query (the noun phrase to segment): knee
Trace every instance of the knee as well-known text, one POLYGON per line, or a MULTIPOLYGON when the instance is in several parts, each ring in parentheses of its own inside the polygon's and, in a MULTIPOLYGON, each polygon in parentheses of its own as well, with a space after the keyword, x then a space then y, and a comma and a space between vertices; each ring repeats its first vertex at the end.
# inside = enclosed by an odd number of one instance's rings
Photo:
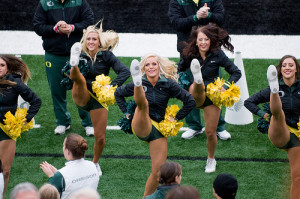
POLYGON ((105 135, 104 136, 100 136, 96 137, 95 135, 95 144, 100 145, 105 145, 105 135))
POLYGON ((206 135, 208 140, 211 140, 216 138, 216 131, 210 130, 206 130, 205 128, 206 135))
POLYGON ((3 174, 6 179, 10 174, 10 168, 5 169, 7 168, 3 168, 3 174))

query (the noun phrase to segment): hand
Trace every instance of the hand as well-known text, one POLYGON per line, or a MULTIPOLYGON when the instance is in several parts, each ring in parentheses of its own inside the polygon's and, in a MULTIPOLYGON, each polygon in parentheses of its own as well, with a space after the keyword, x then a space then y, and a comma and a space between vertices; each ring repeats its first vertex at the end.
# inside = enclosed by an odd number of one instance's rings
POLYGON ((268 113, 265 113, 263 116, 264 119, 268 119, 269 115, 268 113))
POLYGON ((223 87, 222 86, 220 91, 223 92, 227 90, 223 87))
POLYGON ((62 21, 58 21, 56 25, 59 29, 60 26, 66 25, 64 24, 68 24, 66 22, 61 20, 62 21))
POLYGON ((129 118, 131 114, 126 114, 126 119, 130 119, 129 118))
POLYGON ((54 176, 54 175, 57 171, 57 169, 52 165, 45 161, 41 164, 40 163, 40 167, 43 171, 49 178, 53 176, 54 176))
POLYGON ((72 28, 69 24, 63 24, 58 27, 59 31, 63 33, 64 34, 70 35, 73 29, 72 28))
POLYGON ((207 7, 207 3, 205 3, 204 6, 199 9, 196 14, 198 19, 205 18, 209 17, 208 16, 208 12, 210 9, 211 8, 207 7))
POLYGON ((169 117, 169 121, 173 122, 174 121, 176 120, 172 117, 170 115, 169 117))

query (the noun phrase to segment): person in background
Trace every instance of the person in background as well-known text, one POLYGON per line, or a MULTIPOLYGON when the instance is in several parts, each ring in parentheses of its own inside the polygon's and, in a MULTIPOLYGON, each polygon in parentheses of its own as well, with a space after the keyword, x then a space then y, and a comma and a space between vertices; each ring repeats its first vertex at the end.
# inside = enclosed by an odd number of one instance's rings
POLYGON ((179 186, 169 191, 166 196, 165 199, 200 199, 200 195, 198 191, 195 187, 191 186, 179 186))
MULTIPOLYGON (((193 27, 206 25, 211 22, 215 23, 221 27, 224 23, 225 19, 224 8, 221 0, 202 1, 196 0, 186 1, 170 0, 168 13, 171 25, 176 30, 177 36, 177 51, 181 54, 184 47, 183 42, 187 42, 191 33, 193 27)), ((189 115, 186 116, 185 119, 189 129, 182 134, 182 139, 191 139, 195 136, 203 133, 205 129, 201 121, 200 109, 194 108, 189 115)), ((222 140, 229 140, 232 136, 225 130, 225 121, 222 115, 222 110, 220 113, 218 125, 217 129, 217 133, 218 137, 222 140)), ((179 66, 178 71, 181 76, 186 74, 191 75, 190 71, 183 71, 179 66)), ((220 70, 220 77, 222 76, 220 70)))
POLYGON ((83 188, 81 189, 80 189, 72 193, 68 199, 101 199, 101 197, 99 193, 95 190, 90 188, 83 188))
POLYGON ((60 195, 56 187, 48 183, 44 184, 39 190, 40 195, 40 199, 60 199, 60 195))
POLYGON ((168 144, 167 139, 162 133, 162 131, 159 127, 159 123, 164 120, 165 114, 169 99, 176 98, 183 102, 183 106, 177 113, 176 118, 169 117, 170 122, 183 119, 192 109, 195 105, 195 101, 191 95, 177 84, 177 69, 174 62, 166 58, 164 58, 152 53, 146 54, 148 55, 143 56, 140 63, 136 60, 133 60, 130 67, 133 82, 130 83, 117 88, 115 93, 116 101, 119 107, 124 114, 127 113, 125 97, 134 96, 134 100, 137 105, 132 120, 131 127, 134 134, 141 140, 148 143, 151 160, 151 172, 145 186, 144 197, 153 193, 156 189, 159 183, 158 180, 158 172, 161 165, 166 161, 168 144))
POLYGON ((75 43, 71 49, 70 64, 71 66, 69 78, 73 81, 72 96, 75 103, 79 108, 90 113, 93 125, 95 129, 94 137, 95 137, 93 162, 95 163, 100 175, 102 175, 101 167, 98 162, 101 156, 105 146, 105 135, 108 117, 108 108, 98 100, 96 93, 93 90, 92 82, 95 81, 97 76, 102 75, 108 76, 111 68, 118 75, 108 86, 121 86, 130 76, 130 72, 127 66, 121 63, 118 59, 112 52, 118 41, 118 36, 116 32, 112 31, 102 31, 102 21, 100 27, 90 26, 86 29, 80 43, 75 43), (88 71, 84 76, 80 71, 80 68, 85 67, 81 65, 87 63, 88 71))
MULTIPOLYGON (((70 128, 71 122, 71 116, 67 108, 66 88, 60 85, 60 83, 63 78, 61 74, 62 69, 70 58, 69 56, 71 47, 74 43, 80 41, 83 34, 83 30, 94 23, 94 15, 91 8, 86 0, 56 0, 54 1, 40 0, 35 12, 33 19, 33 24, 34 30, 38 35, 42 37, 43 43, 43 47, 45 51, 45 65, 48 82, 50 88, 54 111, 56 119, 56 123, 57 127, 55 128, 54 133, 60 135, 65 133, 70 128)), ((82 121, 81 123, 85 130, 87 136, 93 135, 94 131, 90 117, 88 112, 78 110, 82 121)))
POLYGON ((29 182, 24 182, 19 184, 14 187, 10 194, 10 199, 40 199, 40 195, 38 189, 37 190, 36 186, 29 182))
MULTIPOLYGON (((26 120, 24 126, 32 120, 39 110, 41 106, 41 100, 25 83, 30 77, 30 72, 28 67, 25 62, 18 58, 12 55, 0 55, 0 107, 0 121, 3 125, 6 118, 4 115, 10 111, 13 115, 17 111, 18 101, 18 97, 21 96, 30 105, 27 111, 26 120)), ((16 139, 9 136, 0 127, 0 159, 2 163, 2 167, 4 178, 4 186, 3 197, 5 196, 5 192, 8 185, 10 172, 12 164, 14 160, 16 148, 16 139)))
POLYGON ((175 162, 165 162, 160 168, 158 176, 159 176, 159 182, 161 185, 162 186, 158 186, 156 191, 152 194, 148 196, 145 197, 145 199, 164 199, 166 194, 172 189, 176 187, 180 184, 182 175, 182 169, 181 165, 175 162))
POLYGON ((55 186, 59 192, 62 199, 68 199, 69 195, 80 188, 87 187, 97 190, 98 185, 100 176, 96 167, 94 163, 90 161, 84 159, 85 153, 88 148, 88 144, 86 140, 82 137, 80 135, 71 133, 67 135, 64 141, 63 146, 63 150, 64 156, 67 161, 64 167, 58 170, 52 165, 45 161, 39 165, 43 171, 49 178, 49 183, 55 186))
POLYGON ((300 140, 299 126, 300 106, 300 67, 296 58, 291 55, 286 55, 281 58, 279 63, 276 67, 272 65, 269 66, 267 72, 267 77, 269 84, 269 86, 253 95, 248 98, 244 103, 245 107, 254 114, 255 114, 266 119, 270 119, 270 122, 268 130, 268 135, 270 140, 275 147, 287 151, 291 171, 291 176, 292 182, 290 192, 290 199, 299 199, 300 195, 300 140), (260 109, 258 104, 270 102, 271 119, 269 114, 260 109))
POLYGON ((238 182, 236 178, 232 175, 227 173, 220 173, 215 179, 213 183, 213 196, 217 199, 235 199, 236 197, 237 192, 238 188, 238 182))
MULTIPOLYGON (((207 141, 208 156, 205 171, 207 173, 215 172, 216 168, 215 152, 218 140, 216 134, 218 123, 218 117, 220 114, 220 107, 216 106, 206 95, 207 85, 214 82, 219 76, 220 67, 223 67, 230 76, 227 82, 233 83, 237 82, 241 76, 241 72, 238 68, 225 54, 221 48, 222 47, 232 52, 234 48, 230 42, 230 38, 228 32, 213 23, 208 23, 210 24, 200 27, 194 27, 191 34, 189 42, 184 45, 187 46, 183 49, 181 62, 179 63, 179 67, 184 71, 190 70, 193 74, 191 79, 188 79, 189 83, 187 84, 189 91, 195 99, 197 108, 204 109, 205 130, 207 141)), ((230 87, 223 83, 221 92, 225 91, 230 87)))

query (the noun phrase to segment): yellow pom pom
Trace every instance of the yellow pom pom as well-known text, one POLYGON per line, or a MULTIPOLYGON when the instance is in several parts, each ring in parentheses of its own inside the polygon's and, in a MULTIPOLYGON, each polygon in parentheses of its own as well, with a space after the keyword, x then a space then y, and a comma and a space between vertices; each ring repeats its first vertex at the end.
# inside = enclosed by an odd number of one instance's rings
POLYGON ((171 106, 166 108, 165 116, 164 117, 165 119, 159 123, 159 127, 160 131, 164 137, 175 136, 176 136, 178 132, 183 125, 183 122, 177 122, 177 120, 171 121, 170 122, 170 117, 175 118, 176 115, 179 110, 180 110, 178 106, 176 105, 171 105, 171 106))
POLYGON ((25 107, 24 109, 18 108, 15 114, 15 117, 9 110, 5 115, 4 124, 0 123, 0 128, 12 139, 16 141, 18 137, 21 137, 21 133, 33 128, 33 121, 32 119, 29 123, 25 124, 26 122, 27 109, 25 107))
POLYGON ((221 99, 221 91, 222 85, 226 82, 222 79, 221 79, 218 77, 215 81, 214 83, 211 83, 207 85, 206 92, 206 96, 212 101, 214 105, 218 106, 220 109, 222 104, 221 99))
POLYGON ((111 82, 111 80, 109 76, 106 76, 102 74, 97 76, 95 81, 92 82, 92 89, 95 94, 96 92, 96 95, 97 99, 102 106, 107 109, 108 107, 109 106, 114 104, 115 102, 115 98, 114 93, 116 90, 117 86, 113 86, 109 85, 111 82))
POLYGON ((240 87, 236 85, 233 83, 232 83, 229 88, 225 91, 221 93, 221 99, 222 105, 226 107, 229 107, 234 106, 232 105, 240 100, 241 93, 240 92, 240 87))
POLYGON ((296 132, 297 133, 293 133, 298 137, 299 140, 300 138, 300 116, 299 118, 299 122, 297 123, 298 129, 296 132))

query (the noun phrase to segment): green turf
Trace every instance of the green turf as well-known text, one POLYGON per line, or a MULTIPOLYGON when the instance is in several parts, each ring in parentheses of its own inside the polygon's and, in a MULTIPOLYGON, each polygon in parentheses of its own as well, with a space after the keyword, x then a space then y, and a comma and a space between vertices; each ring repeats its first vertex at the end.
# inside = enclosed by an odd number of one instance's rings
MULTIPOLYGON (((266 135, 260 134, 256 128, 256 121, 258 117, 254 116, 254 122, 248 125, 238 126, 227 124, 226 128, 231 134, 233 138, 229 141, 219 141, 216 153, 217 162, 217 172, 212 174, 204 174, 205 159, 207 152, 205 135, 200 135, 190 140, 182 140, 179 136, 169 138, 168 152, 169 160, 180 162, 183 167, 182 184, 195 186, 199 191, 202 198, 212 198, 212 183, 217 174, 227 172, 236 176, 239 183, 238 198, 288 198, 289 194, 290 177, 289 164, 281 160, 287 160, 287 154, 273 146, 266 135), (273 162, 266 162, 266 160, 280 160, 273 162)), ((33 182, 38 188, 49 180, 39 167, 40 163, 45 160, 59 168, 63 167, 65 160, 62 156, 62 144, 65 136, 54 136, 55 121, 50 93, 43 64, 44 56, 31 56, 27 55, 22 57, 31 69, 32 79, 27 83, 42 99, 42 106, 35 118, 37 124, 41 124, 41 128, 32 130, 26 133, 17 142, 17 154, 12 167, 10 180, 6 198, 13 187, 20 182, 28 181, 33 182), (41 156, 41 154, 58 154, 60 157, 41 156), (34 154, 37 156, 24 156, 29 154, 34 154)), ((141 198, 146 180, 150 171, 151 163, 148 158, 149 154, 147 144, 140 142, 134 135, 127 135, 120 131, 112 130, 106 132, 106 146, 100 163, 104 174, 100 180, 98 190, 103 199, 130 198, 141 198)), ((268 65, 272 64, 277 65, 280 60, 259 60, 243 59, 250 96, 267 85, 266 72, 268 65)), ((70 131, 84 136, 88 141, 90 147, 87 153, 87 159, 92 159, 94 138, 85 136, 84 130, 80 123, 80 119, 69 90, 68 95, 68 107, 72 116, 72 125, 70 131)), ((122 117, 121 112, 116 105, 109 108, 108 125, 116 125, 117 120, 122 117)), ((132 58, 122 58, 121 61, 129 67, 132 58)), ((170 103, 179 103, 176 99, 170 103)), ((229 77, 223 72, 225 78, 229 77)), ((113 79, 115 74, 111 73, 113 79)), ((225 114, 225 108, 222 113, 225 114)))

